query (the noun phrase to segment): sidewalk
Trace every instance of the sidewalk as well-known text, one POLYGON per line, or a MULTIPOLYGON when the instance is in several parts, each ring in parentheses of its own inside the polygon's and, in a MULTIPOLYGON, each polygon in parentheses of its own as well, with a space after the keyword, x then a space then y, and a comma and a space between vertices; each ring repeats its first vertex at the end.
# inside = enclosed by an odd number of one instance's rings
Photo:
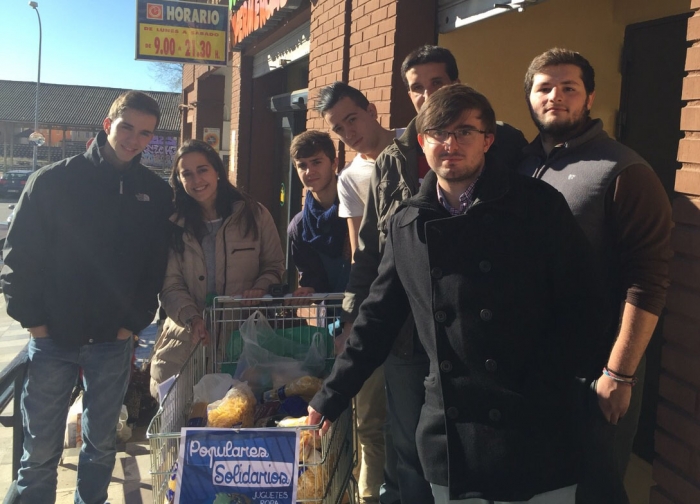
MULTIPOLYGON (((118 445, 117 459, 109 488, 109 504, 152 504, 149 445, 145 437, 146 427, 135 427, 130 441, 125 445, 118 445)), ((22 350, 29 340, 29 335, 20 325, 6 314, 6 306, 2 295, 0 295, 0 368, 4 367, 22 350)), ((14 403, 11 403, 0 415, 0 499, 4 499, 12 481, 12 418, 14 403)), ((57 504, 73 504, 73 497, 75 489, 78 458, 78 449, 69 449, 64 451, 64 457, 58 469, 57 504)))

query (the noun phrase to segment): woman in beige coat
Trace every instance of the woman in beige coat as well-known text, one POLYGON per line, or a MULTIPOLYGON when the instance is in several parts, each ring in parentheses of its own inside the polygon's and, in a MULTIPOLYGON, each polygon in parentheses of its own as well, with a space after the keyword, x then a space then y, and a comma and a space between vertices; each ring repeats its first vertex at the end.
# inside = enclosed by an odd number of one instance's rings
POLYGON ((157 385, 178 372, 198 341, 210 342, 202 315, 208 300, 217 295, 240 296, 250 298, 264 296, 271 284, 280 283, 285 270, 284 256, 276 226, 269 213, 264 207, 236 189, 229 181, 227 173, 217 152, 206 143, 198 140, 188 140, 179 149, 170 178, 175 194, 175 213, 171 219, 176 226, 160 302, 167 315, 161 334, 156 343, 151 364, 151 393, 157 398, 157 385))

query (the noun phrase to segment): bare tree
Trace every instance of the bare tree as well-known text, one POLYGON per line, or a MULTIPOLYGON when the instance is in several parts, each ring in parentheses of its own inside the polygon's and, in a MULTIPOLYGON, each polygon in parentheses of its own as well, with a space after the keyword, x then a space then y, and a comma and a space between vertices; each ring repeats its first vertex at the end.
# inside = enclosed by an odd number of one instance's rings
POLYGON ((149 64, 149 75, 154 79, 163 83, 173 92, 180 92, 182 89, 182 74, 183 64, 177 63, 170 63, 158 61, 151 61, 149 64))

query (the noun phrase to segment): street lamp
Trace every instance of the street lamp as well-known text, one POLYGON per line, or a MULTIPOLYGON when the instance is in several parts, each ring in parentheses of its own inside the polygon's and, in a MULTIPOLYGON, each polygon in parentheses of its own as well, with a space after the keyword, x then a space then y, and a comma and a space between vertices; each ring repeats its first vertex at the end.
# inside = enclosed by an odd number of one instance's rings
POLYGON ((36 88, 35 107, 34 132, 30 135, 29 139, 33 144, 33 170, 37 171, 37 161, 38 147, 44 144, 44 137, 38 131, 38 116, 39 96, 40 82, 41 60, 42 31, 40 14, 38 8, 38 3, 34 1, 29 1, 28 5, 36 11, 39 24, 39 42, 38 63, 37 84, 36 88))

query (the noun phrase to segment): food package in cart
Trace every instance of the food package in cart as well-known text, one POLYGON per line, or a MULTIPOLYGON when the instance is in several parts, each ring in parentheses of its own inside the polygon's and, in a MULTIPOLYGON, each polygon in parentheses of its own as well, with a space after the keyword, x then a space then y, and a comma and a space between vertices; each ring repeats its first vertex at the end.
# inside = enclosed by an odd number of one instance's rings
POLYGON ((254 426, 254 417, 256 402, 255 398, 250 388, 247 383, 235 381, 233 386, 220 401, 216 401, 208 406, 207 417, 207 427, 241 427, 246 428, 254 426))
MULTIPOLYGON (((297 484, 297 499, 306 499, 313 503, 318 503, 322 502, 333 466, 334 460, 329 455, 324 462, 321 450, 321 443, 314 430, 305 429, 300 432, 299 449, 299 474, 297 484)), ((293 427, 306 426, 307 416, 298 418, 288 417, 278 422, 278 427, 288 428, 293 427)))
POLYGON ((311 376, 303 376, 292 381, 280 388, 266 391, 263 395, 263 399, 265 402, 278 400, 283 401, 289 397, 295 396, 299 396, 308 403, 321 388, 323 381, 319 378, 311 376))

